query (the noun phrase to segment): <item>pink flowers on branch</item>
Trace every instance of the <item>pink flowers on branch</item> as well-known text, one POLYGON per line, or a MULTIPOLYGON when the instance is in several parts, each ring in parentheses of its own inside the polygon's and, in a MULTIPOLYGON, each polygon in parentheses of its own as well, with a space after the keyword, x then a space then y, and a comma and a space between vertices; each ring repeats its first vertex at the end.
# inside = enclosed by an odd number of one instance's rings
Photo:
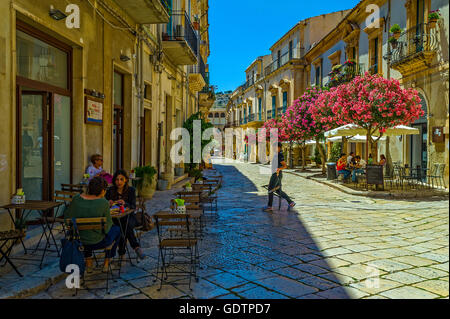
MULTIPOLYGON (((366 129, 369 135, 372 135, 378 131, 383 134, 387 129, 399 125, 408 125, 424 115, 421 106, 417 90, 411 89, 402 89, 398 81, 393 79, 389 80, 379 76, 366 73, 363 77, 356 77, 350 82, 339 86, 321 95, 317 101, 317 106, 319 110, 331 110, 334 115, 333 121, 339 126, 351 123, 356 124, 366 129)), ((326 123, 330 121, 330 116, 326 117, 326 114, 320 114, 322 122, 326 123)))

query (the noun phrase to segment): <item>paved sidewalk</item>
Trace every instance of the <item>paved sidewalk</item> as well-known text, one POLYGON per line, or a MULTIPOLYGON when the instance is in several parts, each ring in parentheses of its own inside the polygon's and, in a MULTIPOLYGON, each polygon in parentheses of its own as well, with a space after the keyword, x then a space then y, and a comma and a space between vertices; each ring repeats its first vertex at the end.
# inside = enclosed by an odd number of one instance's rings
MULTIPOLYGON (((208 224, 205 237, 200 246, 202 268, 199 272, 200 281, 194 284, 191 292, 186 285, 166 286, 159 292, 153 278, 158 253, 155 230, 143 236, 144 249, 150 257, 134 266, 127 265, 120 280, 114 284, 110 295, 105 296, 104 291, 83 291, 75 298, 315 298, 449 298, 449 274, 448 201, 432 201, 372 199, 343 193, 335 189, 295 175, 285 174, 283 180, 283 189, 297 202, 296 211, 286 212, 287 204, 283 203, 282 210, 269 213, 261 211, 267 200, 267 193, 261 186, 267 183, 269 178, 258 165, 239 163, 214 165, 224 176, 223 187, 218 191, 219 203, 219 217, 208 224)), ((32 298, 72 298, 71 293, 61 282, 32 298)), ((160 199, 169 194, 155 194, 156 203, 148 202, 149 209, 156 211, 160 199)))

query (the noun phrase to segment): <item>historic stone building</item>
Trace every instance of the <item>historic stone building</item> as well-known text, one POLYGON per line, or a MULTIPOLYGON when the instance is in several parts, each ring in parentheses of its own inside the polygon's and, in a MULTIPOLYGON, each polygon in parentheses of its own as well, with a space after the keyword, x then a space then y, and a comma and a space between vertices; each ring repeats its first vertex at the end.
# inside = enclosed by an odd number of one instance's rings
MULTIPOLYGON (((172 142, 169 138, 172 129, 181 125, 188 116, 201 109, 207 117, 208 105, 202 105, 199 92, 205 92, 213 97, 207 74, 208 70, 209 43, 208 0, 189 1, 181 0, 142 0, 130 2, 123 0, 72 0, 70 6, 67 1, 57 0, 52 1, 9 0, 0 2, 2 17, 0 24, 0 109, 4 125, 0 128, 0 175, 3 181, 0 194, 0 204, 7 204, 17 188, 23 188, 27 199, 40 199, 51 200, 54 191, 59 189, 62 183, 79 183, 92 154, 99 153, 103 155, 103 168, 112 173, 119 168, 130 170, 139 165, 152 165, 159 170, 159 178, 167 180, 171 184, 174 180, 174 166, 169 157, 172 142)), ((9 228, 8 221, 0 211, 0 228, 9 228)))

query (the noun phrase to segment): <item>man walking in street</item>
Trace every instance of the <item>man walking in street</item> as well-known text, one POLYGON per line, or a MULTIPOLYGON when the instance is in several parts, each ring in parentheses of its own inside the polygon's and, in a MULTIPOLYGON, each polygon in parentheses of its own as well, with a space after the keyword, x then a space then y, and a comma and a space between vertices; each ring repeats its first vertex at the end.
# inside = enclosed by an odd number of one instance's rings
POLYGON ((295 207, 296 203, 292 201, 288 195, 282 191, 282 183, 281 185, 282 177, 282 170, 286 169, 287 167, 282 151, 282 144, 278 143, 277 147, 277 151, 274 156, 271 163, 272 175, 269 184, 268 188, 269 198, 268 206, 264 208, 264 211, 270 212, 274 210, 272 209, 274 193, 275 191, 279 196, 287 201, 290 207, 295 207))

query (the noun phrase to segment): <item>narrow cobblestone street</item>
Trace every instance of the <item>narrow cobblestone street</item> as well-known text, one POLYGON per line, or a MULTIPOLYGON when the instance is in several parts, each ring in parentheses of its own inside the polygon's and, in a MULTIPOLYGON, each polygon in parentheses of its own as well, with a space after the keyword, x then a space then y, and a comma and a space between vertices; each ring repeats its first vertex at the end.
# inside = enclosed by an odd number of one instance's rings
MULTIPOLYGON (((301 298, 449 298, 449 286, 448 201, 407 201, 375 200, 346 194, 318 183, 290 174, 284 174, 283 188, 297 203, 295 210, 288 213, 286 202, 280 211, 269 213, 263 212, 260 208, 266 205, 267 193, 261 186, 267 183, 268 176, 261 173, 261 165, 237 163, 215 165, 224 177, 222 188, 218 190, 219 204, 219 217, 207 223, 206 234, 200 246, 200 259, 202 268, 199 272, 200 281, 194 284, 191 292, 186 285, 168 285, 157 291, 159 284, 153 282, 158 250, 156 231, 149 232, 142 238, 146 252, 150 257, 134 266, 127 265, 122 272, 121 279, 114 283, 110 295, 105 295, 104 290, 90 291, 79 291, 77 298, 301 298)), ((33 298, 72 298, 72 294, 63 281, 33 298)), ((149 208, 153 213, 156 209, 149 202, 149 208)))

